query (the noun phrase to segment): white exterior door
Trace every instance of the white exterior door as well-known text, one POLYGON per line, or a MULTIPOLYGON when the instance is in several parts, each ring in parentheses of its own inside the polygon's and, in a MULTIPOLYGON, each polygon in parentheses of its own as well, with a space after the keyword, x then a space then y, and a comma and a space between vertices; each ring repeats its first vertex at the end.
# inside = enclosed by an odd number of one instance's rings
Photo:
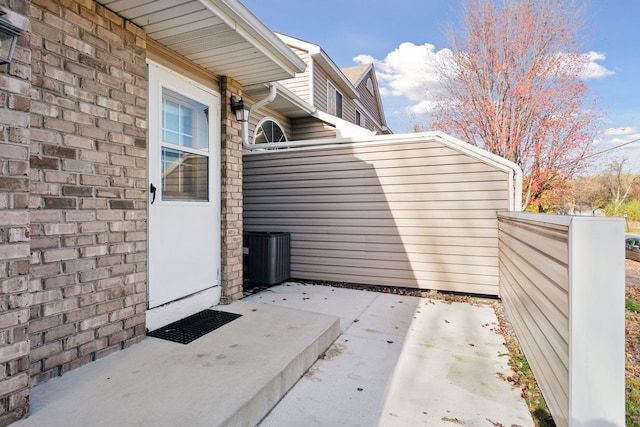
MULTIPOLYGON (((160 66, 149 63, 149 164, 148 233, 148 305, 150 309, 220 286, 220 148, 220 100, 218 94, 160 66)), ((204 302, 210 306, 219 303, 219 291, 217 301, 204 302)))

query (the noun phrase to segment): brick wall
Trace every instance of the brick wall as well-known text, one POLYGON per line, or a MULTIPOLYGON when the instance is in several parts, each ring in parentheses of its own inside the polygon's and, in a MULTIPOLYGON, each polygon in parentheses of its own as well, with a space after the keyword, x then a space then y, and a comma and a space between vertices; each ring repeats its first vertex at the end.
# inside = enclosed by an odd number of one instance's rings
POLYGON ((31 138, 30 167, 31 191, 30 198, 31 244, 29 296, 30 306, 31 379, 33 385, 140 341, 144 336, 146 296, 146 92, 145 35, 143 31, 90 0, 72 1, 32 0, 29 12, 33 32, 31 36, 32 74, 30 133, 31 138))
POLYGON ((242 256, 242 131, 241 125, 230 110, 230 99, 231 95, 241 96, 241 84, 228 77, 221 77, 221 95, 222 99, 221 116, 221 223, 222 273, 222 303, 229 303, 234 300, 242 297, 243 275, 242 256))
POLYGON ((30 146, 29 123, 31 63, 29 45, 28 0, 0 1, 2 9, 8 11, 6 18, 24 30, 19 38, 11 64, 0 65, 0 426, 4 426, 26 415, 29 407, 29 346, 28 337, 29 303, 28 293, 29 283, 29 213, 28 209, 29 187, 29 158, 30 146))

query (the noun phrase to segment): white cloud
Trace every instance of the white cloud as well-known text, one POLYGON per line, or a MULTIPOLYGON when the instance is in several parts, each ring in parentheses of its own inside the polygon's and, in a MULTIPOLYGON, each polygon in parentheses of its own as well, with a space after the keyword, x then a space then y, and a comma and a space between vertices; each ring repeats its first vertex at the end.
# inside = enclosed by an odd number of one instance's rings
POLYGON ((604 135, 609 136, 630 135, 635 133, 637 131, 632 127, 623 127, 621 128, 609 128, 601 132, 604 135))
MULTIPOLYGON (((436 50, 435 46, 429 43, 418 45, 405 41, 381 60, 377 59, 369 55, 361 54, 352 59, 357 63, 363 64, 373 63, 375 66, 381 95, 387 97, 405 97, 409 102, 402 112, 411 115, 417 115, 428 112, 435 107, 435 98, 442 88, 442 83, 439 77, 438 69, 447 64, 451 64, 452 52, 447 48, 436 50)), ((597 62, 605 60, 605 55, 598 52, 591 51, 581 55, 583 67, 579 77, 583 79, 596 79, 615 74, 597 62)))
POLYGON ((409 108, 413 110, 422 107, 428 107, 441 84, 438 78, 437 66, 452 55, 449 49, 436 50, 434 45, 427 43, 420 45, 416 45, 410 42, 404 42, 382 60, 378 60, 368 55, 359 55, 353 59, 358 63, 374 63, 376 70, 381 94, 385 96, 404 96, 416 104, 409 108))
POLYGON ((615 72, 607 69, 603 66, 597 63, 596 61, 604 61, 606 58, 604 54, 598 52, 590 51, 582 55, 583 59, 585 62, 584 68, 580 74, 580 78, 586 80, 603 78, 615 74, 615 72))

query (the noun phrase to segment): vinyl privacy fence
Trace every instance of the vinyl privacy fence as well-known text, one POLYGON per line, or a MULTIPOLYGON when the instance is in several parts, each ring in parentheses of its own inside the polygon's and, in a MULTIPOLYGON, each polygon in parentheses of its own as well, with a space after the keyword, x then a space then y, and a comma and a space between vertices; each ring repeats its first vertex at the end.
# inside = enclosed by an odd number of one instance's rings
POLYGON ((512 166, 501 159, 444 135, 419 134, 408 136, 375 137, 370 141, 307 149, 268 151, 246 154, 243 159, 244 231, 291 232, 291 275, 295 278, 442 290, 494 295, 498 293, 498 237, 496 211, 511 209, 514 204, 513 194, 514 172, 512 166))
POLYGON ((624 220, 613 218, 577 217, 512 212, 498 214, 500 262, 500 293, 507 314, 554 418, 557 426, 623 426, 625 422, 624 370, 625 364, 624 283, 624 220))

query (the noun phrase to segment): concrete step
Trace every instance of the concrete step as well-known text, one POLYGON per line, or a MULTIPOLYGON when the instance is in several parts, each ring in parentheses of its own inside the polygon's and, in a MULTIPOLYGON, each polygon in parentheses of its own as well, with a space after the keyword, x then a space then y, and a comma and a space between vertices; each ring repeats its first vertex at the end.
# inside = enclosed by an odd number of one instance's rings
POLYGON ((262 419, 340 334, 339 317, 250 302, 242 300, 215 309, 238 313, 243 316, 187 345, 180 344, 149 337, 141 343, 32 388, 30 417, 14 424, 19 427, 32 426, 178 426, 254 426, 262 419))

